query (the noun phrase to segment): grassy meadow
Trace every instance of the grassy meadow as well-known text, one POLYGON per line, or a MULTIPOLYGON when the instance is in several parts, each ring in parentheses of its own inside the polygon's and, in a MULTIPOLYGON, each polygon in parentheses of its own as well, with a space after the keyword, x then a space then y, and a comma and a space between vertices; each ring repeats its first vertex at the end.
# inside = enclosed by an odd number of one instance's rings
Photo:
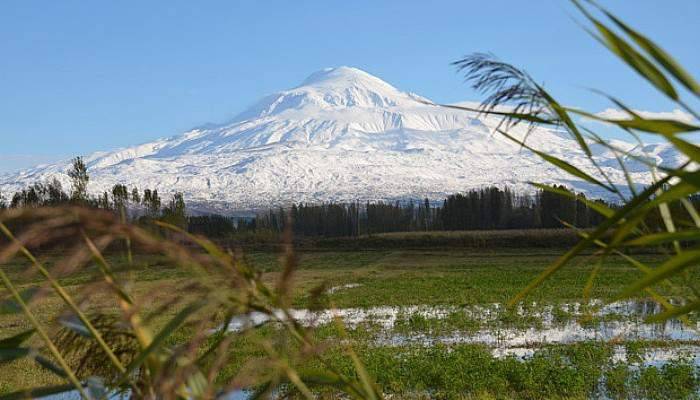
MULTIPOLYGON (((579 324, 583 326, 599 324, 601 320, 637 320, 639 315, 596 314, 585 310, 575 313, 569 305, 584 301, 583 290, 596 264, 590 256, 581 256, 532 293, 517 311, 495 306, 511 299, 562 252, 555 248, 445 248, 354 250, 332 250, 322 247, 297 251, 298 268, 294 271, 292 308, 302 310, 346 309, 393 310, 391 327, 371 316, 345 325, 343 330, 333 321, 319 321, 308 328, 312 336, 324 345, 324 359, 340 371, 355 373, 343 351, 348 344, 354 348, 383 393, 405 398, 590 398, 604 392, 614 398, 659 398, 693 396, 700 384, 698 367, 682 353, 663 365, 634 364, 634 353, 640 356, 650 349, 683 348, 700 344, 693 340, 676 341, 648 340, 593 339, 543 345, 535 342, 516 346, 527 354, 495 355, 494 348, 503 345, 458 340, 460 337, 487 332, 498 338, 499 333, 517 338, 518 332, 579 324), (542 311, 548 307, 553 321, 543 321, 542 311), (614 354, 624 348, 626 360, 616 360, 614 354)), ((192 273, 174 266, 159 256, 136 254, 132 268, 127 268, 123 254, 110 254, 108 258, 118 275, 133 280, 130 290, 147 317, 147 323, 158 326, 174 316, 186 301, 192 273), (138 299, 149 299, 140 305, 138 299)), ((231 360, 222 370, 219 380, 234 383, 251 362, 264 355, 261 343, 265 340, 286 340, 275 324, 270 324, 235 336, 229 350, 231 360)), ((623 287, 641 275, 619 256, 606 258, 588 296, 592 299, 608 302, 623 287)), ((25 359, 0 366, 0 394, 44 384, 58 383, 58 378, 25 359)), ((61 280, 69 292, 87 308, 109 313, 114 302, 90 288, 99 272, 94 265, 61 280)), ((279 251, 238 251, 234 256, 261 273, 263 281, 273 285, 284 271, 279 251)), ((62 302, 49 292, 30 306, 50 328, 59 326, 51 318, 62 313, 62 302)), ((22 288, 41 283, 40 279, 28 273, 28 264, 17 260, 3 267, 22 288)), ((30 327, 21 314, 0 316, 0 331, 4 337, 30 327)), ((323 371, 318 360, 295 357, 289 360, 301 373, 323 371)), ((191 336, 195 328, 184 324, 170 340, 174 344, 191 336)), ((48 253, 40 257, 51 270, 62 254, 48 253)), ((637 258, 652 264, 660 259, 661 254, 641 254, 637 258)), ((665 295, 677 295, 672 287, 658 289, 665 295)), ((320 393, 333 398, 333 391, 319 389, 320 393)), ((699 279, 697 270, 688 279, 699 279)))

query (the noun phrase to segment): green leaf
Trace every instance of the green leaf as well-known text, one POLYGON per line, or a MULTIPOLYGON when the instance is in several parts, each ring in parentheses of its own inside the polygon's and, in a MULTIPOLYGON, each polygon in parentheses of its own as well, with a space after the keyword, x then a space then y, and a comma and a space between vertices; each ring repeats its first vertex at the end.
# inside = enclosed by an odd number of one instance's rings
POLYGON ((700 131, 700 126, 689 124, 678 120, 660 119, 653 119, 643 118, 633 112, 629 114, 631 118, 627 119, 614 119, 604 118, 592 113, 572 108, 567 108, 568 111, 590 119, 615 125, 623 129, 632 129, 644 132, 656 134, 660 134, 666 137, 682 133, 687 133, 700 131))
POLYGON ((652 41, 637 31, 632 28, 600 6, 595 5, 622 30, 641 48, 646 52, 689 90, 695 94, 700 96, 700 85, 673 57, 652 41))
POLYGON ((192 314, 203 307, 205 303, 201 302, 196 302, 189 305, 176 314, 163 328, 154 338, 147 348, 141 351, 135 359, 131 362, 127 368, 126 376, 127 375, 132 372, 142 364, 149 356, 163 345, 168 337, 177 330, 186 319, 192 314))
POLYGON ((647 319, 648 322, 658 322, 667 320, 672 318, 676 318, 697 310, 700 310, 700 300, 696 300, 685 305, 680 307, 672 308, 662 313, 657 314, 652 316, 647 319))
POLYGON ((556 157, 552 156, 528 146, 523 142, 517 139, 504 131, 499 129, 498 132, 505 136, 505 137, 529 150, 533 152, 546 161, 563 170, 590 183, 594 184, 614 193, 615 189, 610 187, 599 181, 583 171, 567 162, 556 157))
POLYGON ((682 182, 677 184, 671 189, 666 192, 673 190, 678 191, 678 195, 673 199, 680 199, 691 195, 700 190, 700 171, 689 172, 673 173, 667 171, 668 175, 673 176, 679 178, 682 182))
POLYGON ((700 126, 692 125, 678 120, 660 119, 632 118, 634 119, 608 119, 605 121, 614 124, 622 128, 629 129, 633 129, 645 132, 661 134, 665 136, 673 135, 681 133, 695 132, 700 130, 700 126))
POLYGON ((602 268, 603 257, 601 258, 591 272, 587 281, 584 287, 583 296, 587 303, 590 298, 590 294, 593 288, 595 280, 599 273, 602 268))
POLYGON ((206 351, 203 352, 199 357, 197 363, 202 364, 205 359, 211 355, 214 354, 221 344, 227 337, 229 327, 234 316, 234 314, 230 309, 226 315, 219 331, 218 331, 212 336, 215 338, 206 351))
POLYGON ((540 117, 531 114, 502 111, 491 110, 445 104, 436 104, 428 102, 423 102, 424 104, 440 106, 441 107, 473 112, 488 115, 494 115, 530 122, 535 124, 552 125, 556 125, 557 122, 540 117))
MULTIPOLYGON (((16 314, 22 311, 22 309, 15 299, 11 298, 8 298, 0 302, 0 315, 12 314, 16 314)), ((39 288, 33 287, 25 289, 20 292, 20 296, 23 300, 26 303, 30 302, 33 297, 39 292, 39 288)))
POLYGON ((670 177, 665 177, 647 188, 628 202, 612 216, 603 221, 592 233, 588 234, 586 238, 580 241, 572 248, 552 263, 522 290, 507 303, 508 306, 512 306, 521 300, 570 261, 572 259, 597 241, 611 228, 621 220, 634 211, 641 205, 647 203, 650 197, 661 187, 667 183, 670 177))
POLYGON ((558 115, 559 119, 568 129, 574 136, 580 147, 590 159, 593 156, 583 136, 568 114, 567 109, 559 104, 558 102, 545 91, 543 87, 538 86, 539 91, 548 103, 554 112, 558 115))
POLYGON ((29 348, 18 347, 14 348, 0 348, 0 364, 6 363, 12 361, 29 356, 31 351, 29 348))
POLYGON ((66 385, 62 385, 41 387, 9 393, 0 396, 0 400, 15 400, 36 398, 40 398, 45 397, 56 394, 70 392, 75 391, 75 387, 71 384, 66 385))
POLYGON ((546 161, 567 172, 570 174, 585 180, 589 182, 605 188, 611 191, 615 191, 609 187, 578 168, 567 162, 563 160, 558 158, 539 151, 534 152, 546 161))
POLYGON ((689 159, 693 161, 700 162, 700 147, 696 145, 676 137, 668 137, 668 139, 676 148, 689 157, 689 159))
POLYGON ((658 89, 670 98, 677 101, 679 98, 677 93, 673 86, 661 71, 645 57, 637 51, 628 43, 595 18, 580 4, 578 0, 573 0, 574 3, 596 28, 601 36, 597 38, 612 52, 658 89))
POLYGON ((700 171, 690 173, 677 175, 669 174, 666 176, 671 177, 680 178, 681 181, 668 188, 645 204, 642 209, 647 210, 652 209, 662 203, 668 203, 685 198, 696 193, 700 187, 700 171))
POLYGON ((687 230, 689 231, 668 232, 649 234, 630 240, 624 243, 624 246, 647 246, 656 245, 673 242, 674 241, 695 241, 700 240, 700 230, 687 230))
POLYGON ((545 191, 557 194, 579 201, 583 202, 588 207, 592 209, 601 215, 605 217, 610 217, 614 214, 614 210, 608 207, 604 204, 587 199, 587 198, 578 196, 573 192, 547 185, 534 182, 528 183, 545 191))
POLYGON ((686 251, 674 256, 668 260, 659 267, 641 279, 637 281, 624 290, 617 298, 622 299, 630 296, 640 291, 674 275, 683 270, 693 265, 697 265, 700 260, 700 249, 695 249, 686 251))
POLYGON ((87 337, 94 337, 86 325, 75 315, 73 315, 66 317, 59 319, 60 324, 72 331, 82 336, 87 337))
POLYGON ((4 349, 17 347, 23 343, 28 339, 35 333, 35 329, 29 329, 29 330, 22 332, 10 337, 0 340, 0 349, 4 349))
POLYGON ((62 378, 65 378, 69 375, 61 367, 57 366, 52 362, 48 359, 40 355, 34 356, 34 361, 42 367, 47 370, 53 373, 62 378))

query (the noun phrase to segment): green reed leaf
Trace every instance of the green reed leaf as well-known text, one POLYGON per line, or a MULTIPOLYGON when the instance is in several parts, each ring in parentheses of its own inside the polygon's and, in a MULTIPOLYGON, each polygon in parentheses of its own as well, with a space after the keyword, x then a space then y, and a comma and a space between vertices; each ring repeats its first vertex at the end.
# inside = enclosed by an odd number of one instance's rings
POLYGON ((682 121, 669 119, 656 119, 644 118, 635 113, 630 113, 630 119, 614 119, 601 117, 595 114, 573 108, 566 108, 570 112, 590 119, 615 125, 623 129, 632 129, 647 133, 658 134, 668 137, 674 135, 684 133, 690 133, 700 131, 700 126, 686 123, 682 121))
POLYGON ((0 349, 4 349, 17 347, 23 343, 31 337, 35 333, 35 329, 31 329, 24 331, 10 337, 4 339, 0 339, 0 349))
POLYGON ((624 246, 645 246, 658 245, 668 243, 675 241, 696 241, 700 240, 700 231, 696 230, 688 230, 686 231, 656 233, 651 233, 628 241, 624 243, 624 246))
POLYGON ((689 159, 693 161, 700 162, 700 147, 692 143, 686 141, 682 139, 675 137, 669 137, 668 140, 679 150, 686 155, 689 159))
POLYGON ((669 319, 681 317, 694 311, 700 310, 700 298, 687 304, 683 306, 670 309, 666 311, 652 316, 646 319, 649 322, 657 322, 664 321, 669 319))
POLYGON ((29 356, 31 352, 31 349, 22 347, 18 347, 14 348, 0 348, 0 364, 9 362, 29 356))
MULTIPOLYGON (((8 298, 0 302, 0 315, 11 314, 16 314, 22 312, 22 308, 15 298, 8 298)), ((25 303, 29 303, 39 291, 39 288, 33 287, 22 290, 19 294, 25 303)))
POLYGON ((671 99, 678 100, 679 96, 671 83, 657 67, 645 57, 637 51, 627 42, 594 17, 582 6, 578 0, 573 0, 574 3, 586 17, 596 28, 601 36, 597 38, 614 54, 632 68, 640 75, 671 99))
POLYGON ((62 378, 66 378, 68 375, 65 370, 60 367, 56 365, 48 359, 40 355, 34 356, 34 361, 42 367, 47 370, 62 378))
POLYGON ((574 192, 544 184, 533 182, 528 183, 542 190, 557 194, 579 201, 583 202, 588 208, 592 209, 601 215, 606 217, 610 217, 614 214, 614 210, 610 208, 606 205, 602 203, 590 200, 584 197, 578 196, 574 192))
POLYGON ((580 241, 572 248, 552 263, 523 289, 510 300, 508 301, 507 305, 512 306, 516 304, 575 257, 598 240, 612 227, 643 204, 661 187, 667 183, 670 178, 666 177, 650 186, 638 195, 633 198, 613 215, 604 221, 591 233, 584 239, 580 241))
POLYGON ((697 265, 700 260, 700 249, 696 249, 685 251, 672 257, 656 269, 631 285, 620 294, 617 299, 627 298, 643 289, 651 286, 680 272, 693 265, 697 265))
POLYGON ((631 27, 609 12, 605 9, 594 3, 598 9, 599 9, 623 31, 641 48, 680 82, 689 90, 700 97, 700 84, 669 54, 654 42, 631 27))
POLYGON ((537 86, 542 96, 548 103, 551 108, 557 115, 560 121, 574 136, 579 146, 586 154, 591 159, 592 154, 587 143, 578 128, 569 115, 566 108, 562 106, 547 92, 541 86, 537 86))
POLYGON ((563 160, 540 151, 528 146, 523 142, 512 136, 504 131, 499 129, 498 132, 505 136, 505 137, 529 150, 533 152, 541 158, 553 165, 567 172, 572 175, 603 188, 608 191, 615 192, 615 188, 612 188, 596 179, 582 170, 563 160))
POLYGON ((50 386, 35 388, 13 392, 1 395, 0 396, 0 400, 17 400, 24 399, 41 398, 53 395, 75 391, 75 387, 72 385, 58 385, 54 386, 50 386))
POLYGON ((196 302, 190 304, 176 314, 162 329, 153 339, 147 348, 143 349, 133 361, 128 365, 126 374, 129 374, 135 370, 148 358, 154 353, 158 351, 165 343, 168 338, 182 325, 189 316, 202 308, 206 304, 203 302, 196 302))

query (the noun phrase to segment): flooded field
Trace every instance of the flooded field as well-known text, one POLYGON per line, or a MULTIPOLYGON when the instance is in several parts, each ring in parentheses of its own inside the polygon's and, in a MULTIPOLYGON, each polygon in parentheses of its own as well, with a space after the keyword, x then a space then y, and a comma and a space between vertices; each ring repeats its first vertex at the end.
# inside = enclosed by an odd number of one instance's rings
MULTIPOLYGON (((221 381, 235 380, 264 355, 260 344, 268 343, 283 356, 300 353, 299 344, 285 337, 279 323, 292 318, 307 328, 309 337, 319 350, 324 362, 307 358, 289 358, 289 362, 303 374, 313 375, 330 366, 345 374, 354 374, 354 367, 348 361, 347 347, 352 347, 383 394, 393 399, 415 398, 518 399, 646 399, 691 398, 700 396, 700 328, 696 314, 687 321, 673 320, 650 324, 647 319, 662 310, 657 303, 643 299, 609 303, 611 298, 636 272, 612 257, 604 264, 609 272, 591 291, 592 301, 581 302, 581 286, 591 271, 586 263, 562 271, 558 277, 512 310, 503 305, 537 275, 552 256, 535 252, 499 252, 491 255, 451 251, 391 251, 348 253, 320 252, 301 254, 292 307, 287 315, 278 309, 271 318, 259 312, 234 317, 226 328, 231 335, 230 362, 222 372, 221 381)), ((139 272, 141 279, 135 286, 136 293, 158 293, 166 304, 173 294, 186 290, 190 277, 151 258, 142 263, 152 266, 139 272)), ((40 382, 56 382, 49 374, 29 363, 0 365, 0 393, 7 393, 40 382)), ((274 283, 280 274, 276 254, 251 254, 249 258, 274 283)), ((175 317, 177 307, 153 313, 155 326, 175 317)), ((0 322, 8 332, 20 332, 23 325, 5 315, 0 322)), ((51 325, 50 309, 56 309, 54 298, 48 296, 42 317, 51 325)), ((236 399, 246 399, 252 393, 245 387, 228 395, 236 399)), ((222 327, 220 319, 207 328, 211 341, 222 327)), ((188 338, 194 328, 185 325, 176 339, 188 338)), ((320 389, 318 398, 334 397, 320 389)), ((54 398, 77 399, 74 393, 54 398)))
MULTIPOLYGON (((482 363, 487 370, 515 379, 511 374, 531 374, 539 368, 566 376, 582 386, 587 398, 600 399, 623 398, 683 398, 700 395, 700 323, 693 321, 668 320, 662 323, 647 323, 647 318, 663 310, 654 301, 629 301, 606 304, 599 299, 587 303, 525 304, 511 310, 498 303, 466 306, 383 306, 364 308, 343 308, 322 310, 294 309, 287 315, 280 312, 276 315, 277 321, 283 321, 289 316, 319 332, 332 329, 335 323, 342 322, 350 334, 343 340, 363 349, 367 358, 387 356, 395 361, 380 360, 382 372, 392 376, 387 370, 415 367, 431 359, 440 359, 444 370, 420 369, 424 374, 437 373, 433 378, 443 386, 450 373, 458 373, 460 367, 474 369, 472 363, 482 363), (514 367, 510 362, 515 362, 522 367, 514 367)), ((261 313, 236 317, 229 326, 229 331, 242 332, 254 326, 275 325, 261 313)), ((553 391, 560 394, 567 391, 563 387, 553 391)), ((331 333, 326 339, 337 340, 331 333)), ((425 393, 430 398, 434 393, 429 391, 425 393)), ((387 384, 398 384, 390 379, 387 384)), ((417 379, 431 380, 423 376, 417 379)))
MULTIPOLYGON (((567 344, 586 341, 622 341, 639 340, 675 342, 681 343, 700 342, 700 322, 681 321, 677 319, 671 319, 661 323, 647 323, 647 318, 662 311, 660 305, 651 301, 636 301, 618 302, 604 305, 598 300, 585 305, 580 303, 549 305, 530 304, 526 307, 520 306, 510 311, 499 304, 459 307, 411 306, 387 306, 364 308, 346 308, 312 311, 305 309, 293 309, 288 312, 290 316, 305 325, 311 327, 332 323, 336 319, 349 328, 368 327, 376 334, 377 345, 388 345, 419 344, 424 345, 466 343, 484 344, 495 349, 496 354, 507 354, 510 348, 535 347, 550 344, 567 344)), ((238 331, 270 322, 270 317, 261 313, 255 313, 234 318, 229 326, 229 331, 238 331)), ((280 311, 276 316, 278 320, 284 320, 288 316, 280 311)))

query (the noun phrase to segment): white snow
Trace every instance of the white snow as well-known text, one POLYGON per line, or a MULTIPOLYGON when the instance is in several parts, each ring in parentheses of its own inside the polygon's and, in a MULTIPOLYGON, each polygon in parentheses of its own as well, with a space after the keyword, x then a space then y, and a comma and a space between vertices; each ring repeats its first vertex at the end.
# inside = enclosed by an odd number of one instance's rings
MULTIPOLYGON (((118 183, 159 190, 161 195, 181 191, 189 202, 220 209, 241 210, 300 202, 387 200, 428 197, 437 200, 449 194, 487 185, 507 185, 520 190, 532 190, 526 182, 560 183, 595 196, 606 195, 579 179, 566 175, 494 132, 498 119, 426 104, 426 99, 397 89, 378 78, 356 68, 338 67, 315 72, 298 87, 268 96, 227 124, 193 130, 182 135, 111 152, 96 153, 87 157, 91 192, 100 193, 118 183)), ((540 128, 527 138, 530 145, 592 172, 576 143, 562 132, 540 128)), ((65 173, 70 165, 67 161, 0 176, 0 191, 7 194, 32 183, 57 177, 66 187, 69 183, 65 173)), ((656 163, 678 163, 681 157, 665 144, 649 145, 640 150, 630 143, 615 141, 615 145, 642 155, 642 150, 656 163)), ((594 146, 595 155, 616 184, 624 186, 626 182, 614 156, 602 146, 594 146)), ((649 178, 646 165, 633 161, 629 167, 636 182, 646 184, 649 178)), ((522 139, 526 127, 516 127, 509 133, 522 139)))

